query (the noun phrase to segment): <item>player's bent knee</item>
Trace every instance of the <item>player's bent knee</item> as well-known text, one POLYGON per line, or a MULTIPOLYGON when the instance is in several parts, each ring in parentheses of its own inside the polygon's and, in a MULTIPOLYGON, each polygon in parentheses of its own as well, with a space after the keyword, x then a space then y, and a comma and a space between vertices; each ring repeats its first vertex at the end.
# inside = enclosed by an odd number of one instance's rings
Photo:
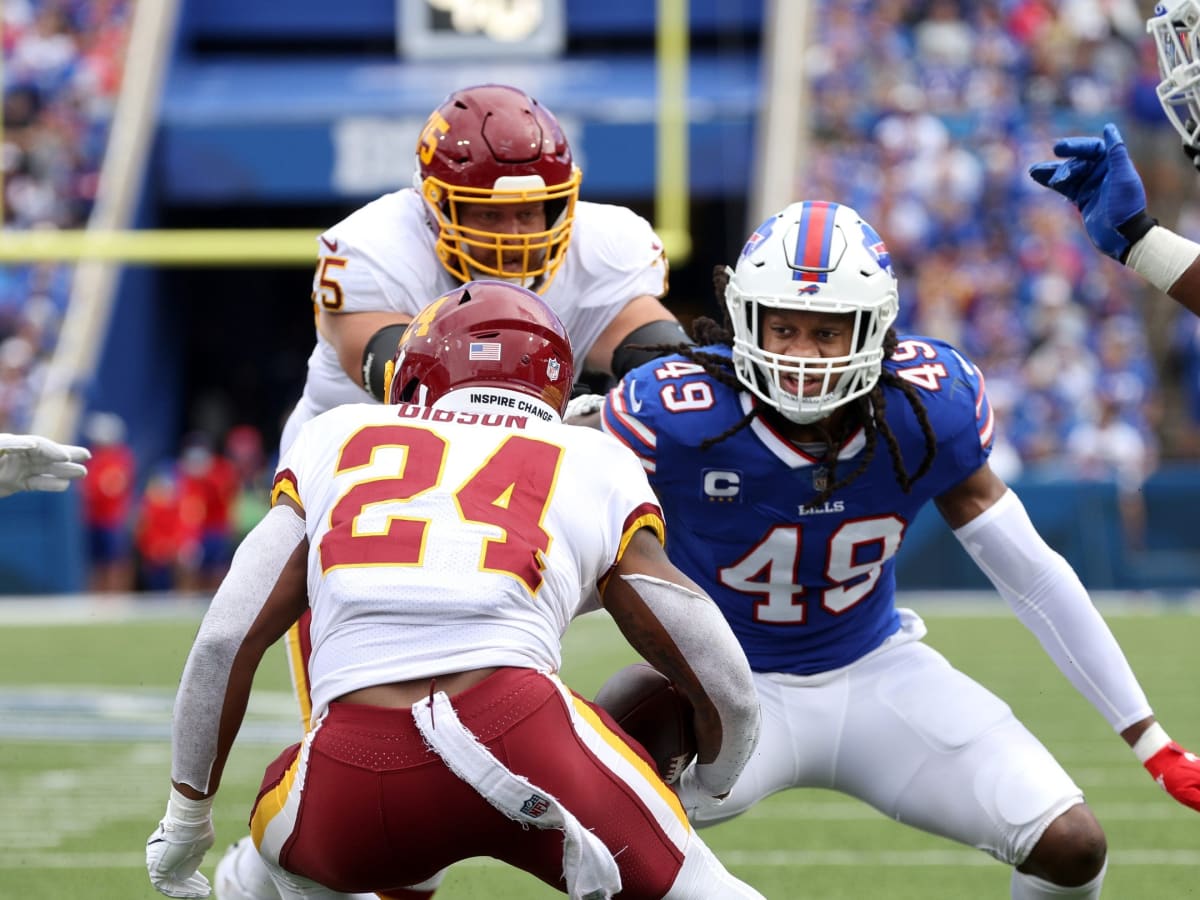
POLYGON ((1058 885, 1075 886, 1085 884, 1095 878, 1103 869, 1107 854, 1107 842, 1102 828, 1089 807, 1082 802, 1063 812, 1048 826, 1025 863, 1017 868, 1022 871, 1058 885))

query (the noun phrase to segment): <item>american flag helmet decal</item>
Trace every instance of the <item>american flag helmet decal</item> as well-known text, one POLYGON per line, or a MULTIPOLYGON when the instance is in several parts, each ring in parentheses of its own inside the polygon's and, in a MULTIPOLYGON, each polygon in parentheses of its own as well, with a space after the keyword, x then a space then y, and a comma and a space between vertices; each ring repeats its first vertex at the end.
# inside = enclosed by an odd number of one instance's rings
POLYGON ((486 360, 499 361, 501 358, 501 353, 502 345, 497 342, 471 342, 469 345, 469 351, 468 358, 471 360, 486 360))

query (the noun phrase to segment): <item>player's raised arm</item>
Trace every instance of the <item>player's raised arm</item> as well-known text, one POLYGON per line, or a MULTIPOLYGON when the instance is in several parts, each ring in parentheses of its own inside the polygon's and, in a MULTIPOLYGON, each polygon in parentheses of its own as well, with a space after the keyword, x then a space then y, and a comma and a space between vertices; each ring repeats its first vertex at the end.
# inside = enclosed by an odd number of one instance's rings
POLYGON ((1161 226, 1148 214, 1146 196, 1142 181, 1131 161, 1124 141, 1116 125, 1109 123, 1104 128, 1102 137, 1066 137, 1056 142, 1054 151, 1059 160, 1040 162, 1030 167, 1030 176, 1040 184, 1063 195, 1079 209, 1089 238, 1099 251, 1136 271, 1150 283, 1196 314, 1200 316, 1200 245, 1161 226))

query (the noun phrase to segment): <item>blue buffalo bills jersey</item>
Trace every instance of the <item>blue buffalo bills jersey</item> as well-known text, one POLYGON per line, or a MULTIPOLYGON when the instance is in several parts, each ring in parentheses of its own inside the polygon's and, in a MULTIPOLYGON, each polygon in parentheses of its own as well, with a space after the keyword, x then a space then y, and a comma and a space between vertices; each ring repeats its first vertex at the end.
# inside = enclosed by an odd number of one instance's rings
MULTIPOLYGON (((669 558, 714 597, 740 641, 754 670, 809 674, 845 666, 876 647, 899 627, 895 603, 894 562, 908 527, 924 504, 974 473, 989 458, 994 419, 981 373, 952 347, 935 339, 907 336, 884 367, 917 387, 938 441, 932 468, 905 493, 897 482, 889 449, 881 437, 868 469, 818 508, 812 502, 833 474, 823 462, 785 439, 760 416, 731 437, 701 451, 699 444, 730 429, 752 408, 753 398, 708 376, 700 366, 677 355, 656 359, 628 373, 606 398, 602 426, 639 456, 666 514, 669 558)), ((900 446, 908 473, 915 472, 926 452, 924 433, 907 399, 898 388, 885 386, 886 418, 900 446)), ((836 478, 858 468, 866 439, 860 429, 839 449, 836 478)), ((705 347, 705 351, 729 356, 728 346, 705 347)))

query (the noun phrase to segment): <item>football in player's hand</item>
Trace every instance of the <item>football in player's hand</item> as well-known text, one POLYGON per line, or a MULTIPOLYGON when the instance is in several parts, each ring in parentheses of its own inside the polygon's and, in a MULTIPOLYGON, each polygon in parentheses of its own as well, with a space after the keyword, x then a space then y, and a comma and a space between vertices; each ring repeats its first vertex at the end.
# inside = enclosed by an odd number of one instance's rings
POLYGON ((640 743, 655 763, 662 778, 668 783, 673 783, 697 752, 692 707, 686 698, 667 677, 646 662, 638 662, 625 667, 610 677, 597 693, 594 702, 607 711, 628 735, 640 743))

